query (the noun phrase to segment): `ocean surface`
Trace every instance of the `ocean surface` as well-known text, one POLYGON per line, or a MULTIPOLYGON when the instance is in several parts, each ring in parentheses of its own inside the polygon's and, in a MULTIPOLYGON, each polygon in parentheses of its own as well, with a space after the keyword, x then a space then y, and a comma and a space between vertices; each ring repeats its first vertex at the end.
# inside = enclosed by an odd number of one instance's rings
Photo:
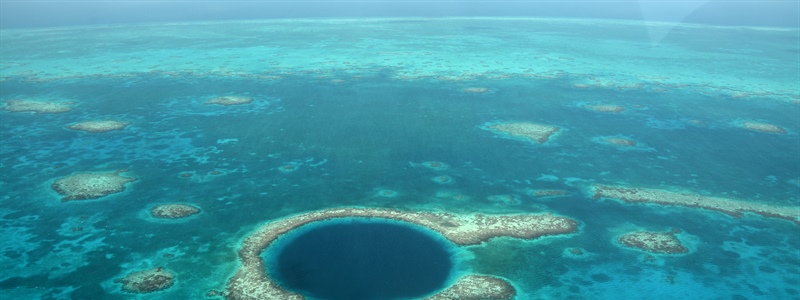
POLYGON ((244 238, 262 224, 301 213, 336 207, 360 207, 470 214, 550 213, 575 219, 580 225, 576 233, 528 240, 500 237, 478 245, 458 247, 455 272, 486 274, 506 279, 517 289, 517 299, 800 299, 800 30, 794 28, 723 26, 614 20, 546 18, 366 18, 160 23, 0 30, 0 218, 0 299, 215 299, 239 266, 237 253, 244 238), (113 172, 136 179, 119 192, 88 200, 63 201, 54 185, 71 175, 113 172), (636 203, 595 194, 600 185, 721 199, 715 206, 666 204, 655 198, 636 203), (635 231, 674 232, 687 251, 680 254, 651 253, 620 244, 619 236, 635 231), (123 290, 119 279, 130 273, 158 267, 174 272, 174 284, 163 290, 141 295, 123 290), (559 129, 542 142, 492 129, 495 124, 532 123, 559 129), (156 219, 150 212, 157 204, 191 204, 202 212, 184 219, 156 219), (96 133, 66 128, 78 122, 110 119, 130 124, 123 129, 96 133), (58 104, 72 109, 58 114, 12 110, 19 100, 58 104), (789 217, 739 211, 742 202, 766 208, 784 208, 789 217), (252 102, 226 106, 206 102, 222 96, 249 98, 252 102))

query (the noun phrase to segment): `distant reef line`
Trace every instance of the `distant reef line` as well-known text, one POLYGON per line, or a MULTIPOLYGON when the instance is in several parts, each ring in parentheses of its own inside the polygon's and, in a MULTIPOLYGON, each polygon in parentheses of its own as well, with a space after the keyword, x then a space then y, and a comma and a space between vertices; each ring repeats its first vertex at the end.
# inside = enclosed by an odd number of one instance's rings
POLYGON ((694 208, 717 211, 738 219, 742 217, 744 213, 753 213, 769 218, 775 218, 787 220, 800 226, 800 206, 784 206, 724 197, 703 195, 688 191, 681 191, 661 189, 594 184, 588 188, 587 192, 594 200, 613 199, 628 203, 646 203, 694 208))

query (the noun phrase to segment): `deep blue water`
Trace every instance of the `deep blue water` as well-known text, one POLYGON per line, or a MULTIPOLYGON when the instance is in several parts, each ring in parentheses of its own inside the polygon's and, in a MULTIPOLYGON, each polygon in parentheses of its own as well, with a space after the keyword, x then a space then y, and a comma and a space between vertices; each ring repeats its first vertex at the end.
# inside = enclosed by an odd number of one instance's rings
POLYGON ((277 253, 265 253, 277 256, 271 273, 284 287, 294 291, 301 291, 322 299, 341 300, 392 299, 415 298, 427 295, 442 288, 453 271, 451 246, 412 225, 370 220, 358 220, 345 223, 334 221, 303 232, 287 235, 281 246, 274 246, 277 253))

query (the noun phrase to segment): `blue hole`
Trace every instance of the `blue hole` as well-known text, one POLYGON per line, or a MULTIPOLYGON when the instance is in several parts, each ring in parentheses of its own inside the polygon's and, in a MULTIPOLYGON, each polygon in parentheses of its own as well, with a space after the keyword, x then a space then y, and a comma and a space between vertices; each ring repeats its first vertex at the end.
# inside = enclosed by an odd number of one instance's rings
POLYGON ((330 300, 395 299, 421 297, 442 289, 453 269, 451 244, 442 238, 436 238, 416 225, 399 223, 361 220, 347 223, 339 222, 328 222, 296 234, 276 249, 277 253, 270 274, 276 281, 289 290, 309 296, 330 300))

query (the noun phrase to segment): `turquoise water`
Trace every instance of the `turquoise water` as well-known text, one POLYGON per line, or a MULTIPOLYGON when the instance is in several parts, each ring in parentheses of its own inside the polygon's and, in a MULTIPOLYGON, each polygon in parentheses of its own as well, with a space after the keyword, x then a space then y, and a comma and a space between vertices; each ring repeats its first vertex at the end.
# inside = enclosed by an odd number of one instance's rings
POLYGON ((0 293, 18 299, 109 299, 130 298, 197 299, 211 290, 222 290, 239 265, 236 252, 242 239, 260 224, 303 212, 343 206, 357 206, 460 213, 553 213, 576 219, 582 226, 577 234, 531 240, 500 238, 465 248, 458 264, 474 273, 504 277, 518 289, 518 299, 633 299, 645 296, 662 299, 793 299, 800 295, 800 239, 797 224, 800 201, 800 31, 795 29, 736 27, 563 19, 458 18, 454 19, 388 19, 298 20, 130 25, 0 31, 0 102, 16 99, 73 103, 74 110, 56 115, 0 111, 0 207, 2 242, 0 293), (705 209, 592 199, 593 184, 679 191, 793 208, 796 222, 747 214, 740 219, 705 209), (94 200, 65 202, 49 187, 56 179, 80 172, 108 172, 125 168, 138 180, 126 185, 125 191, 94 200), (691 252, 681 255, 651 255, 616 244, 616 236, 636 230, 665 231, 681 228, 679 237, 691 252), (126 293, 115 280, 129 273, 162 266, 176 273, 174 286, 146 296, 126 293), (544 145, 484 130, 496 122, 532 122, 561 128, 544 145), (201 208, 202 214, 182 220, 157 221, 149 217, 149 208, 161 203, 188 203, 201 208), (100 119, 132 122, 126 129, 95 134, 66 129, 72 123, 100 119), (229 106, 203 104, 211 98, 228 95, 252 97, 253 103, 229 106), (741 128, 748 121, 783 127, 784 135, 741 128), (635 147, 614 146, 601 141, 611 136, 636 141, 635 147), (531 190, 564 190, 560 197, 534 197, 531 190), (591 105, 623 106, 621 113, 592 111, 591 105), (425 168, 430 160, 445 163, 449 168, 425 168), (433 178, 449 175, 453 181, 444 185, 433 178), (652 39, 653 32, 668 32, 663 39, 652 39), (484 93, 467 92, 465 88, 486 88, 484 93))

